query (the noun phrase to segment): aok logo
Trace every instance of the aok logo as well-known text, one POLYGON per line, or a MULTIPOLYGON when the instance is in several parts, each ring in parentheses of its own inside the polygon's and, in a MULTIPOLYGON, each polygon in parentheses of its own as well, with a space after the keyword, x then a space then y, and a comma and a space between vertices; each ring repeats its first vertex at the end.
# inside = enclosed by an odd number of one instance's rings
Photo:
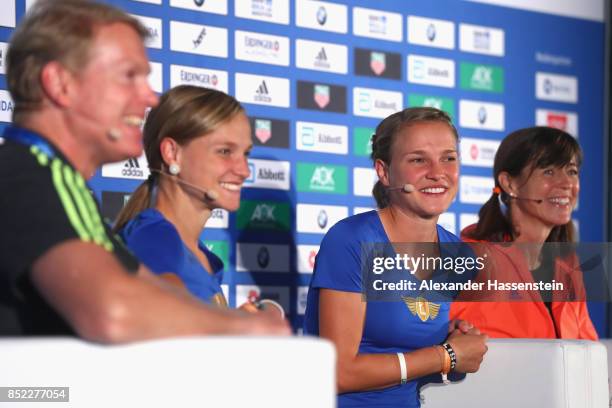
POLYGON ((264 204, 258 204, 255 208, 249 221, 254 221, 266 223, 269 222, 274 222, 276 219, 274 213, 276 207, 274 205, 264 204))
POLYGON ((336 187, 334 177, 333 178, 335 169, 327 167, 322 166, 316 168, 310 180, 310 188, 314 190, 321 190, 334 191, 336 187))
POLYGON ((142 178, 144 177, 144 173, 140 166, 137 158, 132 158, 127 160, 123 167, 121 174, 126 177, 135 177, 142 178))

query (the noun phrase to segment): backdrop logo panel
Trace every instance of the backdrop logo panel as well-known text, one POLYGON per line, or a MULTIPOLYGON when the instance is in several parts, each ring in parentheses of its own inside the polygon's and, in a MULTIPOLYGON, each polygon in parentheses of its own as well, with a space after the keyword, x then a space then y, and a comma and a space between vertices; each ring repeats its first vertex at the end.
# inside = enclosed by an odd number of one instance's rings
POLYGON ((170 78, 171 88, 180 85, 191 85, 218 90, 227 93, 229 88, 228 83, 228 73, 225 71, 200 68, 173 64, 170 67, 170 78))
POLYGON ((162 48, 163 41, 162 20, 157 18, 147 17, 139 15, 133 15, 133 17, 137 18, 144 26, 148 32, 149 36, 146 42, 146 47, 160 49, 162 48))
POLYGON ((407 37, 409 43, 424 46, 447 49, 455 49, 455 25, 452 21, 414 16, 407 16, 407 28, 408 32, 407 37))
POLYGON ((8 44, 5 42, 0 42, 0 74, 5 74, 6 64, 6 55, 8 44))
POLYGON ((262 272, 289 272, 289 245, 246 243, 238 243, 236 249, 236 271, 249 272, 247 271, 262 272))
POLYGON ((347 168, 344 166, 310 163, 305 163, 297 162, 297 190, 303 192, 315 192, 322 193, 343 194, 347 194, 348 177, 347 168))
POLYGON ((354 70, 356 75, 367 76, 379 78, 395 79, 397 80, 401 79, 402 65, 402 59, 401 54, 361 48, 355 48, 354 53, 354 70))
POLYGON ((207 221, 205 225, 206 229, 207 228, 227 229, 229 225, 229 215, 228 211, 221 209, 214 209, 211 214, 211 217, 207 221))
POLYGON ((353 130, 353 154, 356 156, 365 156, 369 157, 372 152, 372 148, 371 139, 375 132, 375 128, 355 127, 353 130))
POLYGON ((289 66, 289 41, 288 37, 279 36, 275 36, 259 33, 243 31, 235 31, 235 59, 261 63, 285 66, 289 66))
POLYGON ((313 273, 315 263, 315 259, 319 249, 319 245, 310 245, 299 244, 297 247, 297 266, 296 268, 299 273, 313 273))
POLYGON ((355 87, 353 90, 353 115, 377 118, 384 118, 398 111, 402 110, 403 106, 403 96, 401 92, 388 91, 377 89, 355 87))
POLYGON ((504 69, 498 66, 494 66, 462 62, 460 65, 460 85, 462 89, 477 91, 481 91, 497 93, 504 93, 504 69))
POLYGON ((300 150, 324 153, 348 154, 348 128, 344 126, 310 122, 302 122, 298 121, 296 124, 296 148, 300 150))
POLYGON ((243 185, 246 187, 251 187, 282 190, 289 191, 290 177, 290 162, 286 161, 279 161, 255 159, 249 159, 248 162, 249 163, 250 175, 243 185))
POLYGON ((103 165, 102 170, 102 176, 105 177, 142 180, 147 179, 150 173, 144 152, 140 157, 129 159, 125 161, 103 165))
POLYGON ((236 97, 239 101, 247 103, 280 107, 289 107, 290 101, 290 87, 289 80, 284 78, 246 74, 242 73, 235 73, 236 93, 236 97))
POLYGON ((306 69, 322 71, 343 74, 348 73, 348 48, 344 45, 322 42, 318 42, 300 39, 296 39, 296 67, 306 69))
POLYGON ((208 250, 212 252, 219 257, 222 261, 224 265, 229 265, 229 246, 228 242, 224 241, 212 240, 202 240, 201 242, 208 250))
POLYGON ((249 229, 268 230, 289 231, 291 228, 290 208, 289 203, 273 201, 259 201, 243 200, 237 213, 236 218, 236 227, 239 229, 249 229))
POLYGON ((460 45, 460 50, 466 52, 502 57, 505 55, 505 34, 504 30, 496 28, 466 24, 461 23, 459 27, 460 45))
POLYGON ((193 54, 225 58, 228 56, 228 30, 224 28, 174 21, 170 21, 170 50, 193 54))
POLYGON ((453 99, 449 98, 430 95, 414 94, 408 94, 408 107, 433 107, 444 111, 449 114, 450 117, 454 119, 455 117, 455 104, 453 99))
POLYGON ((494 186, 494 182, 491 177, 469 176, 460 176, 460 200, 462 203, 475 204, 482 204, 488 200, 491 197, 494 186))
POLYGON ((198 11, 219 14, 223 15, 227 15, 227 0, 170 0, 170 6, 175 7, 198 11))
POLYGON ((289 149, 289 121, 258 117, 251 117, 249 118, 252 134, 252 139, 255 146, 261 146, 282 148, 289 149))
POLYGON ((14 108, 14 104, 9 92, 4 90, 0 90, 0 122, 5 122, 10 123, 12 119, 12 116, 14 108))
POLYGON ((235 15, 238 17, 285 25, 289 24, 289 0, 235 0, 235 15))
POLYGON ((346 87, 324 83, 318 83, 303 81, 297 81, 298 104, 298 108, 341 113, 346 113, 347 109, 346 87))
POLYGON ((378 177, 374 169, 370 168, 354 167, 353 170, 353 195, 358 196, 372 197, 372 191, 374 184, 378 181, 378 177))
POLYGON ((296 0, 295 6, 296 10, 296 26, 311 29, 329 31, 339 33, 347 33, 348 21, 347 10, 347 6, 330 2, 309 0, 296 0))
POLYGON ((492 168, 496 152, 501 142, 491 140, 463 137, 460 140, 461 164, 466 166, 470 166, 492 168))
POLYGON ((401 14, 387 12, 380 10, 369 9, 358 7, 353 7, 353 35, 391 41, 400 42, 403 40, 403 19, 401 14))
POLYGON ((536 109, 536 125, 541 126, 547 126, 563 130, 577 138, 578 136, 578 114, 575 112, 557 111, 542 109, 536 109))
POLYGON ((461 127, 497 131, 505 131, 505 112, 504 105, 497 103, 490 103, 481 101, 467 100, 459 100, 459 122, 461 127))
POLYGON ((297 226, 297 231, 306 233, 325 234, 334 224, 348 216, 348 208, 345 206, 336 206, 298 203, 296 206, 297 226))
POLYGON ((424 85, 428 85, 452 88, 455 86, 455 62, 449 59, 435 58, 428 57, 417 55, 408 55, 408 72, 407 74, 408 82, 424 85))
POLYGON ((536 72, 536 98, 541 100, 571 103, 578 103, 578 79, 574 76, 560 75, 551 73, 541 72, 536 72))

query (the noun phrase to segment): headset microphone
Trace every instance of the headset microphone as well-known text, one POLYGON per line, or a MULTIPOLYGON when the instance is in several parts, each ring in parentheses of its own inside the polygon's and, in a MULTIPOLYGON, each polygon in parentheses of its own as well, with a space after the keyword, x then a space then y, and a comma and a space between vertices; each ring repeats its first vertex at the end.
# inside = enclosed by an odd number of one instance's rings
POLYGON ((507 194, 510 199, 517 200, 531 201, 536 203, 538 204, 540 204, 545 200, 541 199, 536 199, 523 197, 519 197, 511 194, 507 194))
POLYGON ((203 194, 205 200, 210 201, 214 201, 219 198, 219 194, 215 191, 211 189, 207 190, 203 189, 200 187, 185 181, 181 179, 177 176, 172 175, 164 171, 157 169, 150 169, 150 171, 170 178, 177 183, 183 185, 203 194))
POLYGON ((390 191, 400 190, 404 193, 411 193, 415 191, 416 191, 416 189, 414 185, 407 183, 403 185, 404 186, 388 188, 387 190, 390 191))

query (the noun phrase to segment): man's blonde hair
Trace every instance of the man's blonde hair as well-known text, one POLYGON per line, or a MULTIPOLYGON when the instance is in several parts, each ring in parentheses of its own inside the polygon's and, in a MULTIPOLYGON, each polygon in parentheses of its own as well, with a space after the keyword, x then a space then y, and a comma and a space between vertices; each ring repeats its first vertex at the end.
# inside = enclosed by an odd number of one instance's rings
POLYGON ((71 71, 76 73, 86 65, 90 57, 90 48, 97 29, 102 26, 117 23, 124 23, 133 28, 144 41, 149 36, 146 28, 137 20, 117 8, 87 0, 39 0, 30 9, 12 35, 7 54, 7 65, 6 74, 8 87, 14 103, 13 121, 19 123, 27 114, 40 108, 43 98, 43 91, 40 80, 41 72, 45 65, 56 60, 71 71))

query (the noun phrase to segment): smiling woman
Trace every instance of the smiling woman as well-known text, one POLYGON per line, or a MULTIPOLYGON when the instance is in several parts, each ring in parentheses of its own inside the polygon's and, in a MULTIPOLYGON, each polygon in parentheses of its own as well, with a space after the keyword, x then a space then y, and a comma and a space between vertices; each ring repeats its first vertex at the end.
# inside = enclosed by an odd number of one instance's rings
POLYGON ((194 295, 206 302, 225 306, 227 303, 220 286, 223 274, 223 262, 202 244, 199 239, 203 227, 216 207, 234 212, 240 205, 240 192, 243 183, 249 175, 247 159, 252 146, 249 123, 242 107, 234 98, 219 91, 191 86, 178 86, 163 94, 158 105, 149 114, 144 127, 144 146, 152 175, 136 190, 119 216, 115 228, 122 236, 130 249, 154 272, 175 283, 183 285, 194 295))
POLYGON ((469 241, 512 242, 528 244, 529 256, 516 255, 520 245, 491 245, 490 250, 505 277, 511 281, 530 284, 541 279, 571 282, 572 292, 561 292, 574 301, 566 301, 568 297, 555 296, 546 290, 534 290, 528 293, 530 301, 512 302, 454 302, 451 308, 451 316, 469 319, 479 326, 482 331, 493 337, 538 338, 571 338, 596 340, 598 336, 591 322, 585 301, 585 292, 582 275, 576 257, 572 254, 553 257, 548 267, 544 265, 543 247, 546 242, 574 242, 574 230, 571 216, 576 204, 580 187, 579 170, 582 160, 582 152, 577 140, 562 130, 545 127, 533 127, 515 131, 506 137, 499 147, 494 160, 495 188, 490 198, 480 210, 478 223, 462 230, 462 238, 469 241))
POLYGON ((448 208, 456 193, 459 168, 457 153, 458 135, 447 114, 434 108, 409 108, 388 117, 379 124, 372 139, 372 157, 379 180, 373 191, 379 210, 356 215, 340 221, 331 228, 322 241, 317 257, 308 296, 304 327, 305 332, 330 339, 338 349, 337 382, 339 391, 338 406, 392 406, 419 407, 418 388, 419 378, 434 373, 446 374, 452 369, 462 372, 476 372, 486 350, 485 338, 468 322, 448 322, 449 303, 433 302, 419 296, 418 303, 362 301, 366 286, 362 279, 363 248, 370 244, 386 244, 417 242, 430 243, 459 242, 458 238, 437 224, 438 216, 448 208), (415 308, 435 312, 417 314, 415 308))

